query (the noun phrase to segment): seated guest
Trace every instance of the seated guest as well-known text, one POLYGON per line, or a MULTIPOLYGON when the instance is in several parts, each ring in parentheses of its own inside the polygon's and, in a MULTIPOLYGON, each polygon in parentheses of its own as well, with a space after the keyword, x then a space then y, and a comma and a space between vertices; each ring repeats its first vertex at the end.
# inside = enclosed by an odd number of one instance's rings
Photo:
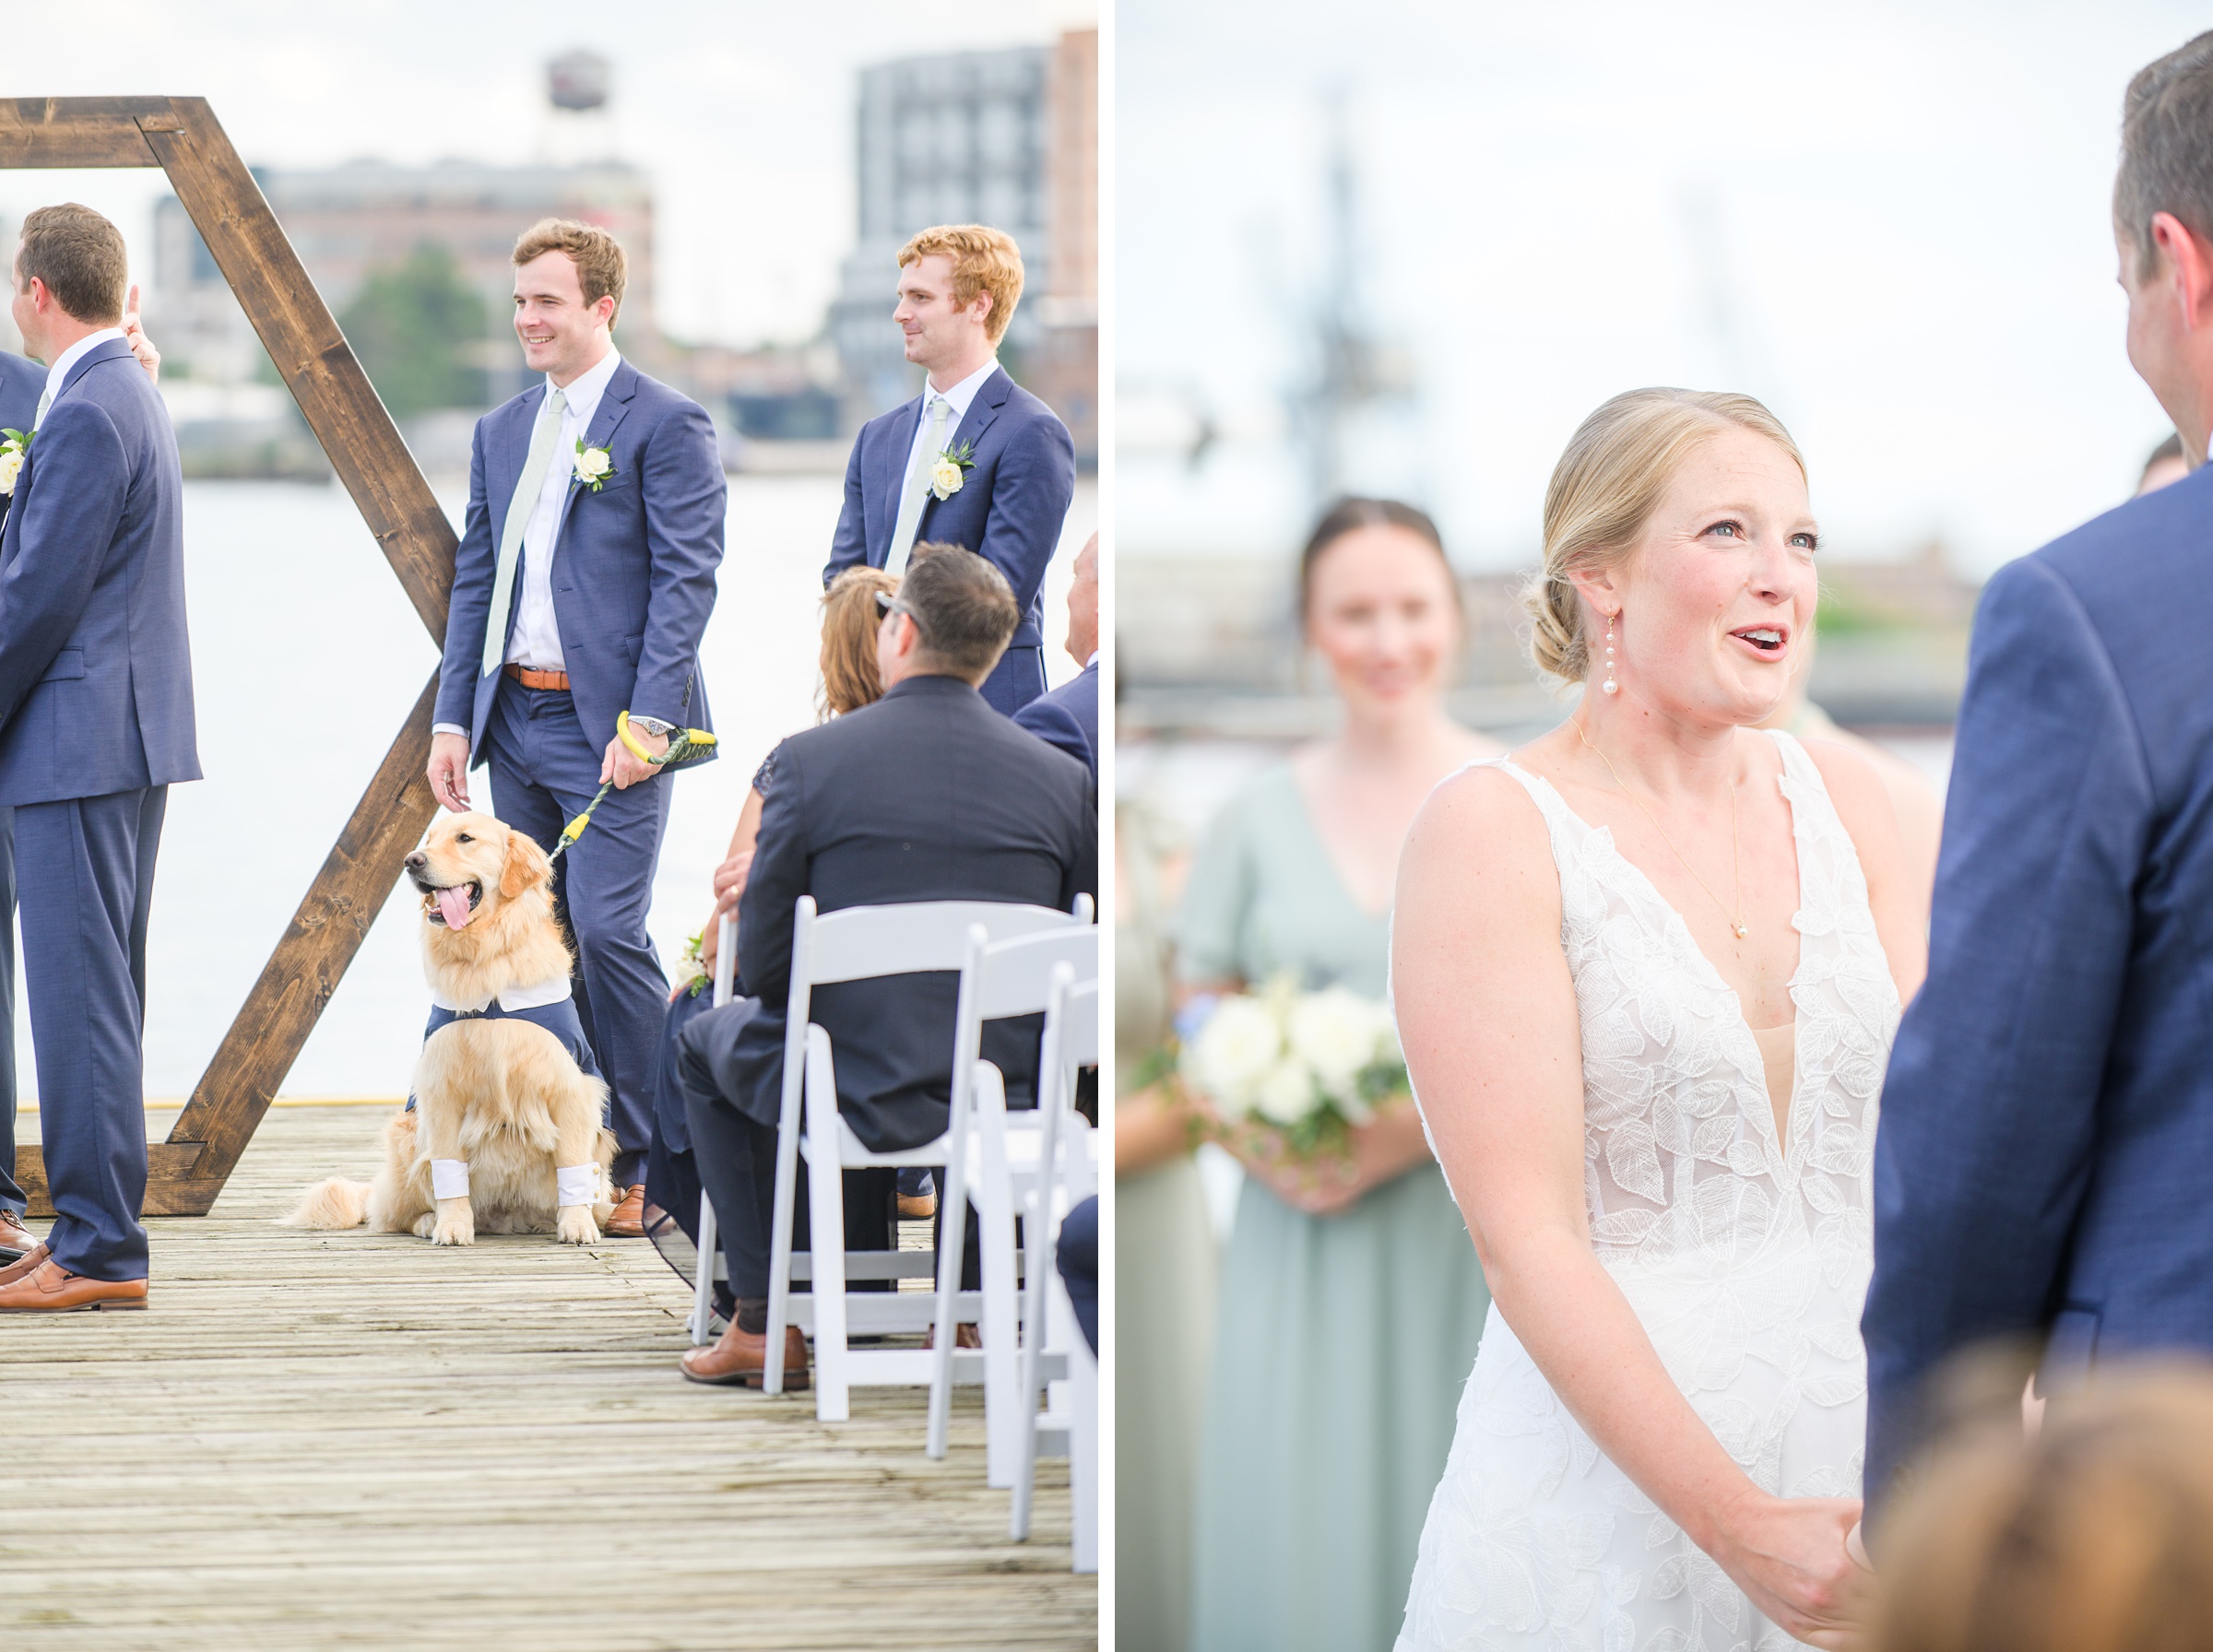
POLYGON ((1077 556, 1068 599, 1069 621, 1064 648, 1083 668, 1074 678, 1022 706, 1012 716, 1016 724, 1084 761, 1096 783, 1098 768, 1098 535, 1095 531, 1077 556))
MULTIPOLYGON (((675 1037, 695 1015, 712 1007, 711 982, 721 917, 735 914, 751 861, 764 798, 774 784, 780 742, 755 771, 725 858, 714 874, 715 904, 705 919, 699 948, 705 978, 681 980, 670 994, 656 1074, 654 1140, 648 1162, 644 1230, 673 1268, 688 1281, 694 1276, 700 1189, 681 1095, 675 1086, 672 1060, 675 1037)), ((895 592, 899 581, 879 569, 848 568, 834 579, 822 598, 821 679, 816 704, 823 721, 876 702, 883 692, 875 655, 875 637, 882 615, 877 594, 895 592)), ((868 1208, 871 1201, 858 1197, 848 1201, 849 1210, 868 1208)), ((718 1297, 716 1309, 727 1321, 728 1305, 718 1297)), ((887 1222, 885 1238, 872 1248, 890 1247, 887 1222)))
MULTIPOLYGON (((1005 577, 981 557, 952 546, 917 550, 877 631, 877 662, 886 692, 879 702, 789 738, 780 749, 740 905, 739 967, 750 997, 696 1016, 679 1036, 675 1063, 701 1178, 715 1204, 738 1311, 720 1341, 684 1357, 684 1375, 702 1383, 757 1382, 764 1363, 775 1171, 794 909, 809 894, 824 914, 857 905, 953 900, 997 901, 1069 909, 1079 893, 1095 893, 1096 820, 1092 784, 1083 766, 998 716, 978 693, 1022 618, 1005 577)), ((810 1018, 827 1032, 835 1050, 841 1115, 859 1140, 874 1151, 919 1147, 947 1127, 957 976, 945 973, 839 983, 813 992, 810 1018)), ((1035 1062, 1035 1034, 999 1023, 987 1029, 984 1054, 1024 1087, 1035 1062)), ((796 1327, 787 1328, 784 1368, 803 1382, 807 1351, 796 1327)), ((800 1179, 797 1233, 805 1245, 805 1178, 800 1179)))
POLYGON ((1097 1260, 1098 1198, 1095 1194, 1079 1202, 1066 1216, 1056 1245, 1056 1264, 1069 1295, 1075 1316, 1089 1348, 1095 1358, 1099 1346, 1097 1317, 1098 1275, 1097 1260))

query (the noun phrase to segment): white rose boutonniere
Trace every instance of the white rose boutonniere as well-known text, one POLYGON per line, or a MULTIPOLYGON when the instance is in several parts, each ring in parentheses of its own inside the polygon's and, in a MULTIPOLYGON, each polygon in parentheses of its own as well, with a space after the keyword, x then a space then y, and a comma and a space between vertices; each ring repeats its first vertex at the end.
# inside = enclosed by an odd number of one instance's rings
POLYGON ((941 451, 933 462, 929 476, 930 491, 941 502, 960 490, 964 483, 964 471, 973 467, 973 443, 964 442, 958 448, 941 451))
POLYGON ((0 497, 12 497, 20 472, 27 458, 33 433, 28 433, 10 428, 0 433, 0 497))
POLYGON ((598 491, 614 474, 610 454, 606 448, 587 446, 581 437, 577 442, 574 470, 575 479, 595 492, 598 491))

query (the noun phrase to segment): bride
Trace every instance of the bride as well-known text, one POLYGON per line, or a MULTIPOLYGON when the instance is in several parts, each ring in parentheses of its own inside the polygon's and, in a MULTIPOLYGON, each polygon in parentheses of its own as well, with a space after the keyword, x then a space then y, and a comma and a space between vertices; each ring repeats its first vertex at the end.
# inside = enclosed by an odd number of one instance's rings
POLYGON ((1437 788, 1415 821, 1401 861, 1392 986, 1404 1049, 1426 1127, 1478 1250, 1495 1301, 1424 1530, 1399 1648, 1583 1647, 1626 1652, 1840 1645, 1852 1589, 1866 1393, 1858 1321, 1870 1268, 1869 1169, 1877 1099, 1899 1008, 1922 978, 1925 948, 1891 808, 1877 773, 1850 750, 1752 729, 1782 701, 1815 616, 1817 584, 1804 463, 1786 430, 1751 397, 1655 388, 1615 396, 1583 422, 1556 469, 1544 507, 1544 571, 1532 596, 1537 664, 1586 690, 1568 722, 1509 757, 1471 766, 1437 788))

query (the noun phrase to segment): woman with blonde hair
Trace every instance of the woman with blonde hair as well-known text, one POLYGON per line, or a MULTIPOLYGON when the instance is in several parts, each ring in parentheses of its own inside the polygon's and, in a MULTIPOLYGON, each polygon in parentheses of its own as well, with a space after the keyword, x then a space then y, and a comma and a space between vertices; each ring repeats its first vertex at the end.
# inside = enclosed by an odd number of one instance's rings
POLYGON ((1416 819, 1400 866, 1392 955, 1394 1002, 1415 1095, 1493 1292, 1494 1305, 1425 1526, 1400 1647, 1669 1646, 1679 1652, 1841 1643, 1852 1582, 1867 1377, 1857 1326, 1870 1268, 1870 1156, 1878 1095, 1898 1015, 1924 970, 1923 921, 1883 781, 1856 752, 1756 727, 1782 703, 1816 607, 1816 528, 1802 458, 1784 427, 1751 397, 1656 388, 1617 395, 1584 420, 1556 467, 1544 506, 1544 568, 1531 595, 1537 664, 1584 693, 1558 730, 1438 786, 1416 819))
MULTIPOLYGON (((676 1037, 692 1017, 712 1004, 703 981, 713 979, 721 916, 735 916, 753 855, 765 796, 774 784, 779 741, 757 769, 740 812, 728 852, 713 876, 716 903, 703 927, 698 948, 703 974, 689 974, 671 990, 655 1081, 655 1139, 648 1162, 646 1205, 640 1226, 680 1276, 690 1279, 696 1261, 694 1228, 701 1190, 690 1159, 690 1127, 669 1068, 676 1037)), ((883 612, 879 599, 897 592, 898 579, 880 569, 855 567, 837 574, 821 599, 822 625, 818 721, 847 714, 880 699, 883 691, 875 655, 875 640, 883 612)))

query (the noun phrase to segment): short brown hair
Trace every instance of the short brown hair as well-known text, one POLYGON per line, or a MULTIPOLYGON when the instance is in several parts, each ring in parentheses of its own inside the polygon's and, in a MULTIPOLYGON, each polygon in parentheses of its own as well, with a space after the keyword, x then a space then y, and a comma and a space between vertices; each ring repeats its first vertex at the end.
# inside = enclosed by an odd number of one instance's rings
POLYGON ((841 572, 823 593, 820 661, 822 682, 817 706, 825 716, 841 715, 881 699, 883 691, 875 650, 875 639, 883 616, 876 595, 896 592, 900 581, 884 570, 858 565, 841 572))
POLYGON ((2213 1646, 2213 1379, 2201 1365, 2102 1371, 2086 1390, 2054 1397, 2036 1437, 2024 1440, 2018 1370, 2006 1398, 1988 1407, 1982 1421, 1953 1434, 1885 1519, 1877 1544, 1876 1602, 1867 1646, 1877 1652, 2183 1652, 2213 1646))
POLYGON ((121 321, 128 279, 128 253, 119 229, 104 216, 80 204, 67 203, 36 209, 23 219, 16 277, 23 289, 33 277, 42 281, 63 311, 78 322, 112 324, 121 321))
POLYGON ((1021 611, 1003 574, 987 560, 956 545, 926 542, 916 546, 897 595, 900 608, 912 618, 919 635, 923 663, 978 684, 999 662, 1020 622, 1021 611))
POLYGON ((927 256, 940 254, 949 256, 953 266, 953 297, 956 305, 965 308, 981 292, 989 292, 993 302, 984 323, 988 338, 995 344, 1004 336, 1025 283, 1024 265, 1017 242, 1002 231, 982 225, 935 226, 914 236, 899 252, 897 262, 901 270, 927 256))
POLYGON ((604 230, 575 220, 550 218, 539 221, 517 238, 511 263, 518 268, 549 253, 558 252, 569 257, 575 267, 586 305, 591 306, 603 297, 613 297, 617 308, 609 316, 610 329, 619 314, 626 285, 626 256, 620 243, 604 230))
POLYGON ((2213 241, 2213 31, 2207 31, 2137 72, 2124 96, 2121 163, 2114 187, 2113 213, 2116 229, 2136 252, 2139 278, 2148 278, 2159 262, 2150 222, 2159 212, 2170 212, 2200 239, 2213 241))

